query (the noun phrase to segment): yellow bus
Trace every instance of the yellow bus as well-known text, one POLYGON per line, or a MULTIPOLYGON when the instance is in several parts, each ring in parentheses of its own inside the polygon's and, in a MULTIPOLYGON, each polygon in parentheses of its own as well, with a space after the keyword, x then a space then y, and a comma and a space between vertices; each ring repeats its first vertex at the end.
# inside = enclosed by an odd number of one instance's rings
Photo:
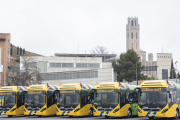
POLYGON ((94 101, 93 110, 94 108, 93 115, 96 116, 105 116, 105 118, 109 118, 110 116, 115 117, 119 117, 128 116, 126 117, 137 116, 138 114, 138 90, 136 90, 136 88, 137 86, 130 85, 125 83, 109 82, 105 82, 107 83, 102 83, 98 84, 95 88, 94 97, 94 101))
POLYGON ((23 115, 24 113, 24 106, 25 94, 24 90, 25 90, 28 88, 24 86, 4 86, 6 87, 1 87, 0 90, 0 115, 8 115, 6 116, 11 117, 15 115, 23 115))
POLYGON ((48 83, 46 87, 46 85, 32 85, 28 87, 26 96, 25 97, 25 104, 24 115, 28 115, 30 116, 35 115, 39 117, 46 115, 56 115, 57 95, 59 87, 60 86, 52 85, 48 85, 48 83))
POLYGON ((92 104, 92 98, 91 100, 89 94, 94 87, 90 85, 86 84, 65 84, 61 86, 59 90, 60 90, 58 96, 57 104, 56 115, 67 116, 71 117, 76 116, 88 116, 86 115, 92 116, 93 111, 92 104))
POLYGON ((141 89, 142 93, 142 94, 139 99, 138 105, 139 109, 138 111, 139 111, 138 115, 141 117, 148 117, 149 119, 153 119, 156 117, 165 117, 169 118, 173 117, 176 119, 178 119, 179 115, 180 103, 180 84, 177 84, 171 81, 171 82, 167 80, 154 80, 150 81, 146 81, 142 83, 139 87, 141 89))

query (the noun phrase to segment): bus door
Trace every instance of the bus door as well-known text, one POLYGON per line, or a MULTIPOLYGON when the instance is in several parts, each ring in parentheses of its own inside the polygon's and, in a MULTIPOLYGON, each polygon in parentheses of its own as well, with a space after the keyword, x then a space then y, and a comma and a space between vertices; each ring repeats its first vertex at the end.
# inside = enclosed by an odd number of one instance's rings
POLYGON ((132 111, 132 115, 138 115, 138 93, 140 92, 136 91, 134 92, 131 90, 129 90, 127 94, 128 94, 128 102, 131 106, 132 111))
POLYGON ((55 112, 56 109, 57 99, 58 96, 57 96, 59 92, 58 90, 48 90, 47 93, 47 111, 51 113, 49 114, 55 114, 56 110, 55 112), (50 107, 51 105, 52 107, 50 107), (55 106, 53 106, 53 105, 54 105, 55 106), (48 108, 49 108, 49 109, 48 110, 48 108))
POLYGON ((169 111, 170 113, 174 114, 176 110, 174 107, 174 109, 170 108, 176 103, 176 98, 177 94, 176 96, 177 90, 177 89, 173 87, 168 87, 168 97, 169 111))
POLYGON ((24 113, 24 103, 25 103, 25 96, 27 94, 27 91, 17 91, 17 112, 21 112, 17 114, 23 114, 24 113), (20 107, 20 108, 19 107, 20 107), (18 108, 19 108, 19 109, 18 108))
POLYGON ((84 90, 83 88, 82 90, 80 91, 80 97, 81 97, 81 110, 83 108, 83 113, 82 113, 83 115, 88 115, 89 114, 89 110, 86 105, 88 104, 88 96, 87 96, 88 95, 88 92, 89 90, 84 90), (84 107, 84 108, 83 107, 84 107))
POLYGON ((125 107, 126 104, 127 103, 126 95, 127 95, 127 89, 124 89, 124 88, 120 88, 120 110, 122 113, 123 116, 126 113, 126 108, 123 108, 123 107, 125 107), (123 108, 123 109, 122 109, 123 108))

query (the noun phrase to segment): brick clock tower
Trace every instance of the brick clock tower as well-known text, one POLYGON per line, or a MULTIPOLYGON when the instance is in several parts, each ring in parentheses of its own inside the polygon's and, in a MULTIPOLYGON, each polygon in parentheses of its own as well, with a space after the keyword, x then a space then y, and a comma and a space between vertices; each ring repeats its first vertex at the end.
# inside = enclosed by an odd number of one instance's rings
POLYGON ((126 26, 126 51, 130 49, 133 49, 140 57, 140 48, 139 33, 140 35, 139 31, 139 27, 140 27, 138 22, 138 18, 134 17, 136 18, 131 17, 133 18, 128 17, 127 22, 128 22, 126 26))

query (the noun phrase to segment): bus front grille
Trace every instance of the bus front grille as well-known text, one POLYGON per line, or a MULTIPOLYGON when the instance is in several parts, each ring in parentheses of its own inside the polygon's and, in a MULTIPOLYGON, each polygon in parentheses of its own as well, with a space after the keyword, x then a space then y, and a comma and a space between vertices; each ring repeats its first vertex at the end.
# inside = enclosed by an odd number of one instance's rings
POLYGON ((112 111, 114 109, 108 108, 110 109, 107 108, 105 109, 96 109, 99 111, 112 111))
POLYGON ((68 109, 62 108, 59 109, 62 111, 73 111, 75 109, 73 108, 74 109, 70 108, 66 108, 68 109))
POLYGON ((160 111, 162 109, 158 108, 145 108, 141 110, 145 111, 160 111))

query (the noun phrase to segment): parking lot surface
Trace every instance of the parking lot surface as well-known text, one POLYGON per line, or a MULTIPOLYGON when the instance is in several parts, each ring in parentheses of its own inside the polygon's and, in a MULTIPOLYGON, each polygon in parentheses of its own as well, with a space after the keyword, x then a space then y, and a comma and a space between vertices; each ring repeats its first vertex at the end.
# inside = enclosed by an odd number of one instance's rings
MULTIPOLYGON (((49 120, 55 120, 53 119, 60 120, 62 119, 67 120, 78 120, 76 119, 80 120, 79 119, 83 120, 87 120, 91 119, 95 120, 94 119, 98 120, 107 119, 104 117, 76 117, 70 118, 67 116, 54 116, 56 117, 52 116, 45 116, 41 117, 33 116, 15 116, 11 118, 10 118, 7 116, 0 116, 0 120, 13 120, 11 119, 16 120, 20 120, 20 119, 24 120, 22 119, 29 120, 37 120, 35 119, 40 120, 46 120, 44 119, 49 120)), ((123 117, 119 118, 113 117, 111 117, 107 120, 113 120, 111 119, 116 120, 150 120, 146 117, 137 117, 129 118, 123 117)), ((157 120, 174 120, 171 118, 167 119, 161 118, 154 118, 157 120)))

